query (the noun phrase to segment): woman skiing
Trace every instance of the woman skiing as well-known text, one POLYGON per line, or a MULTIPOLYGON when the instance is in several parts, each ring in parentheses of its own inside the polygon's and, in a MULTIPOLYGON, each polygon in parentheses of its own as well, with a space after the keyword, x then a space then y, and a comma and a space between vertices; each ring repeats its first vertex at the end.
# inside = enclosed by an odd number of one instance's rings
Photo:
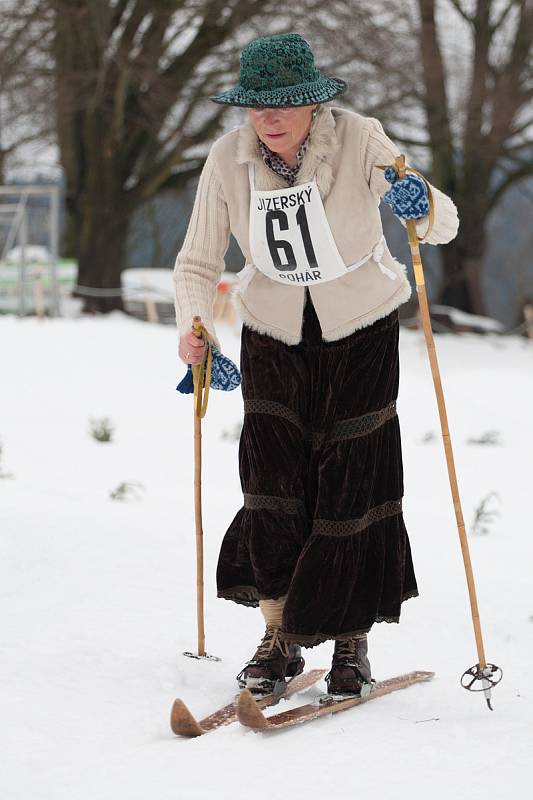
POLYGON ((180 334, 179 355, 186 364, 199 364, 206 345, 191 332, 192 316, 199 315, 216 345, 220 348, 212 317, 213 301, 231 231, 247 259, 233 300, 242 319, 241 363, 244 422, 239 445, 239 468, 244 501, 223 537, 217 571, 218 596, 249 606, 260 606, 266 622, 265 636, 238 676, 239 685, 261 694, 303 670, 302 649, 329 640, 335 641, 331 669, 326 678, 329 693, 358 693, 371 678, 366 635, 376 621, 399 622, 401 602, 418 594, 408 537, 402 514, 403 478, 400 430, 396 407, 399 379, 399 305, 409 299, 412 290, 403 266, 392 257, 384 239, 378 206, 383 196, 399 219, 415 218, 419 237, 430 244, 446 243, 456 235, 459 220, 452 200, 432 186, 434 217, 429 219, 425 185, 386 177, 382 167, 393 164, 399 152, 377 119, 325 104, 347 88, 342 80, 323 76, 315 66, 312 51, 302 36, 290 33, 255 39, 241 52, 240 84, 210 100, 248 109, 246 123, 214 141, 202 172, 189 228, 175 264, 176 316, 180 334))

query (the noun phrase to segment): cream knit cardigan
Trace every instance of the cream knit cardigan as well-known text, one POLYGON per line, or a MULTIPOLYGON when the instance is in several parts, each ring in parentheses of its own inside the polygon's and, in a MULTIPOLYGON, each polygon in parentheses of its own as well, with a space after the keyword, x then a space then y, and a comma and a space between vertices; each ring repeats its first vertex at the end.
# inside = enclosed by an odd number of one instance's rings
MULTIPOLYGON (((393 164, 400 151, 386 135, 379 120, 343 109, 321 105, 310 129, 309 145, 302 162, 297 184, 315 179, 337 247, 345 264, 350 265, 374 253, 363 266, 332 281, 309 287, 325 341, 334 341, 387 315, 410 297, 411 289, 405 267, 392 257, 384 241, 381 254, 375 250, 383 234, 378 207, 382 196, 390 187, 377 165, 393 164), (379 268, 379 259, 394 277, 379 268)), ((231 231, 247 260, 232 295, 232 300, 243 322, 251 328, 292 345, 301 341, 305 286, 277 283, 266 276, 252 264, 248 237, 250 196, 248 162, 254 163, 256 189, 286 188, 286 182, 264 164, 254 128, 248 122, 214 141, 201 174, 193 210, 183 245, 176 259, 174 271, 176 320, 180 333, 190 329, 192 317, 198 314, 221 350, 213 321, 213 303, 231 231)), ((455 237, 459 223, 456 207, 450 198, 432 185, 435 208, 434 226, 426 240, 428 244, 446 243, 455 237)), ((416 222, 421 237, 428 228, 427 217, 416 222)))

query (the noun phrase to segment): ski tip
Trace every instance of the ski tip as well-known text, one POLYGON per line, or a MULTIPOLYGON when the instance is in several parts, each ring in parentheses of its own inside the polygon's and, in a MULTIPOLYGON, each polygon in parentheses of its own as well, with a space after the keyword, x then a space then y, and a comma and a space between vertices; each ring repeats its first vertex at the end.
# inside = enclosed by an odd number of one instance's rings
POLYGON ((175 699, 171 712, 170 725, 173 733, 180 736, 193 737, 201 736, 205 732, 198 723, 185 704, 181 699, 175 699))
POLYGON ((412 673, 412 675, 418 679, 419 680, 430 680, 434 678, 436 673, 433 671, 424 671, 420 670, 412 673))
POLYGON ((251 693, 248 689, 242 689, 239 695, 237 703, 237 715, 239 720, 242 724, 255 730, 263 730, 268 727, 268 721, 261 711, 256 701, 251 693))

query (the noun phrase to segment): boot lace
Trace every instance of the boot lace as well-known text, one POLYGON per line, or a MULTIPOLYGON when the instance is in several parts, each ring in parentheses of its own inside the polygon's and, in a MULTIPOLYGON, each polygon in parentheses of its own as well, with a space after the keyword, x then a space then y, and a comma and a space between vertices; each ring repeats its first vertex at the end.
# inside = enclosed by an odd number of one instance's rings
POLYGON ((358 666, 357 653, 358 638, 348 638, 346 639, 339 639, 335 641, 334 659, 337 664, 343 664, 347 666, 358 666))
POLYGON ((264 636, 253 657, 253 661, 268 661, 272 656, 275 649, 278 649, 284 657, 289 657, 289 645, 281 640, 279 634, 279 628, 267 626, 264 636))

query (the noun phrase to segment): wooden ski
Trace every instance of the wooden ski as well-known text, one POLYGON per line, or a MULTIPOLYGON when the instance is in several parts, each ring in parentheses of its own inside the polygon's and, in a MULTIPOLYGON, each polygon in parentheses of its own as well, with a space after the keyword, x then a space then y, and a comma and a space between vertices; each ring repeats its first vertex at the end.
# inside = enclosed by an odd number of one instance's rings
POLYGON ((373 684, 372 689, 367 695, 348 698, 344 697, 337 699, 333 696, 318 698, 315 702, 276 714, 267 718, 265 716, 249 691, 245 689, 241 691, 237 705, 237 715, 240 722, 244 725, 258 731, 277 730, 295 725, 327 715, 342 711, 420 682, 431 680, 435 673, 423 671, 416 671, 392 678, 373 684))
MULTIPOLYGON (((170 724, 172 730, 176 735, 188 737, 197 737, 223 726, 231 724, 237 720, 236 703, 231 703, 198 722, 181 699, 176 699, 172 707, 170 724)), ((310 687, 325 675, 326 669, 314 669, 303 673, 290 680, 287 684, 285 690, 279 694, 271 694, 257 699, 249 692, 252 702, 260 709, 274 705, 282 699, 289 697, 310 687)))

